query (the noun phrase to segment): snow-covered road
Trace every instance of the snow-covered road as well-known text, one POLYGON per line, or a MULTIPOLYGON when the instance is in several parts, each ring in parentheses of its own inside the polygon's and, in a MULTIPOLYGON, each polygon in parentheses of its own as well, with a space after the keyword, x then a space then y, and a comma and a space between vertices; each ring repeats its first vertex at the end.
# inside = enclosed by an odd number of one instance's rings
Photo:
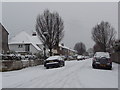
POLYGON ((91 64, 92 63, 91 59, 88 59, 83 61, 79 61, 73 60, 75 61, 66 61, 66 63, 65 67, 60 68, 46 69, 41 65, 33 67, 26 68, 21 70, 8 72, 3 72, 2 75, 3 85, 2 83, 3 88, 118 88, 118 64, 113 63, 113 70, 106 70, 92 69, 91 64))

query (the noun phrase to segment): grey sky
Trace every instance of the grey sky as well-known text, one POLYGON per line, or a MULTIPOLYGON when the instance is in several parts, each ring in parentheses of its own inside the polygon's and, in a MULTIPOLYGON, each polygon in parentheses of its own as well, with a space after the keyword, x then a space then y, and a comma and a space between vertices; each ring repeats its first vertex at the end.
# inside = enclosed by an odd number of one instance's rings
POLYGON ((64 27, 65 33, 65 35, 63 40, 61 41, 67 46, 71 48, 73 48, 76 42, 84 42, 87 48, 93 47, 94 43, 91 38, 91 33, 92 27, 93 27, 98 23, 102 21, 102 20, 110 22, 112 26, 116 29, 117 32, 118 28, 118 9, 117 2, 115 3, 111 2, 111 3, 106 2, 102 3, 95 3, 89 2, 85 3, 81 2, 73 3, 74 2, 70 3, 69 2, 65 3, 43 3, 39 2, 35 3, 26 2, 20 3, 11 2, 5 3, 5 1, 2 5, 2 23, 8 31, 10 35, 9 34, 9 38, 13 36, 23 30, 24 30, 31 33, 31 32, 35 30, 35 23, 37 15, 43 13, 43 12, 45 9, 49 9, 51 11, 57 11, 63 19, 64 21, 65 29, 64 27))

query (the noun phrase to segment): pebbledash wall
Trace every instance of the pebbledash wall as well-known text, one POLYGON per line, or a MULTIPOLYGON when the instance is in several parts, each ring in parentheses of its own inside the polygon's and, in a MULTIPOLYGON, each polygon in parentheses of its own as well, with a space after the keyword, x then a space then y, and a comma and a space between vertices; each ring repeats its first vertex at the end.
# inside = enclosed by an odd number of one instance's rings
MULTIPOLYGON (((25 48, 25 44, 9 44, 9 47, 11 51, 15 51, 18 52, 16 51, 21 52, 26 52, 25 48), (22 46, 20 49, 19 45, 23 45, 22 46)), ((31 54, 38 53, 39 53, 39 49, 38 51, 31 43, 30 45, 30 51, 29 52, 33 53, 31 54)))

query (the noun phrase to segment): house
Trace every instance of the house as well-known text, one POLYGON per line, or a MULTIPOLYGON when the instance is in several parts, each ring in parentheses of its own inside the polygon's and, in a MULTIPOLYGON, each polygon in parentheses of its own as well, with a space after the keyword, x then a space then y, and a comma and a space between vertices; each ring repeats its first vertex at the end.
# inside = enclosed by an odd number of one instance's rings
POLYGON ((63 45, 65 44, 59 44, 59 47, 54 49, 53 50, 53 54, 56 55, 57 54, 58 55, 71 56, 76 55, 78 53, 76 51, 65 46, 63 45))
POLYGON ((90 58, 91 57, 94 55, 94 52, 93 48, 89 48, 87 51, 90 58))
POLYGON ((9 33, 8 32, 0 22, 0 53, 6 54, 9 50, 8 43, 8 37, 9 33))
POLYGON ((27 32, 23 31, 21 32, 9 40, 9 47, 11 51, 13 51, 24 54, 28 53, 26 54, 32 53, 33 54, 38 53, 43 51, 42 48, 43 50, 43 45, 39 39, 37 34, 35 33, 37 32, 33 32, 32 36, 31 34, 30 36, 27 32))

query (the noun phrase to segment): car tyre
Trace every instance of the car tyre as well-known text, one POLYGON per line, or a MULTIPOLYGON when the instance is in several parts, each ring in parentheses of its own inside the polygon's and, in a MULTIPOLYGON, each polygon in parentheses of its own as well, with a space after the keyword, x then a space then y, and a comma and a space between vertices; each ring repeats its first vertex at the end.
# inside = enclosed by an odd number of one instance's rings
POLYGON ((46 67, 46 69, 49 69, 49 67, 46 67))
POLYGON ((63 61, 63 66, 65 66, 65 63, 63 61))
POLYGON ((110 70, 112 70, 112 67, 107 68, 110 70))
POLYGON ((96 68, 94 64, 91 66, 95 69, 96 68))

